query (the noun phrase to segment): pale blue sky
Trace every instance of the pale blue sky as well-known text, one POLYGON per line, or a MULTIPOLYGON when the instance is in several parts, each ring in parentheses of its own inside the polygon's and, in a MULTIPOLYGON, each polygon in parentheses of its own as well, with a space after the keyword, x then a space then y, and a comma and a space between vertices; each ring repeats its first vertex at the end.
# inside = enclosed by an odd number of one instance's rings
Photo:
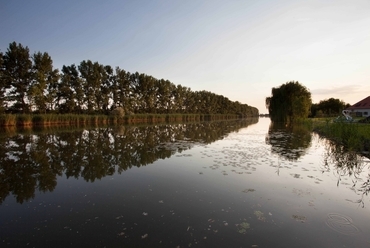
POLYGON ((89 59, 105 65, 117 66, 128 71, 144 73, 159 79, 163 78, 190 88, 194 91, 205 90, 228 97, 231 101, 239 101, 258 108, 261 113, 267 113, 264 103, 266 97, 271 95, 271 88, 293 80, 298 81, 311 91, 314 104, 331 97, 338 98, 352 104, 370 95, 370 0, 364 0, 306 0, 302 1, 298 0, 238 0, 207 0, 125 1, 121 0, 89 1, 65 0, 61 1, 39 0, 30 1, 8 0, 0 0, 0 49, 4 54, 10 43, 14 41, 28 47, 32 53, 37 51, 48 52, 54 62, 54 66, 60 69, 64 65, 78 64, 83 60, 89 59))

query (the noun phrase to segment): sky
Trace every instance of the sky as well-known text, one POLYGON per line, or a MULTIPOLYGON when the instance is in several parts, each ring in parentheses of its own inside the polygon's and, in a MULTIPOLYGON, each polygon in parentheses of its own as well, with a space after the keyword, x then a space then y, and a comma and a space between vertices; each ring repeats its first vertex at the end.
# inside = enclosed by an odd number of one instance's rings
POLYGON ((230 0, 146 0, 101 0, 65 0, 61 1, 39 0, 28 1, 12 0, 0 0, 0 52, 5 53, 10 43, 14 41, 28 47, 31 54, 38 51, 46 52, 51 56, 55 68, 61 69, 63 65, 79 64, 83 59, 114 67, 118 66, 126 71, 144 73, 159 79, 166 79, 177 85, 188 87, 193 91, 206 90, 257 108, 260 113, 268 113, 265 104, 265 98, 271 96, 271 88, 276 88, 290 81, 297 81, 310 91, 314 103, 333 97, 350 104, 355 103, 370 95, 370 0, 230 0))

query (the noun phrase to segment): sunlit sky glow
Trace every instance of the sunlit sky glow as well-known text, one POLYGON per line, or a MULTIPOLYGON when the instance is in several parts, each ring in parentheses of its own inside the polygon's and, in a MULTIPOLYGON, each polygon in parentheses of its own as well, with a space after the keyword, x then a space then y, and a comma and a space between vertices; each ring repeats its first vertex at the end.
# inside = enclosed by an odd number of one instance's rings
POLYGON ((79 64, 83 60, 90 60, 114 67, 118 66, 127 71, 144 73, 159 79, 163 78, 190 88, 194 91, 206 90, 258 108, 261 113, 267 113, 265 106, 265 98, 271 95, 271 89, 289 81, 298 81, 309 89, 314 103, 331 97, 338 98, 348 103, 353 104, 370 95, 370 0, 279 0, 275 1, 269 0, 212 0, 202 1, 198 0, 132 1, 115 0, 109 1, 78 1, 72 0, 54 1, 46 0, 24 1, 5 1, 0 1, 0 51, 5 53, 10 43, 15 41, 29 47, 31 54, 37 51, 46 52, 52 57, 55 67, 61 69, 63 65, 79 64))

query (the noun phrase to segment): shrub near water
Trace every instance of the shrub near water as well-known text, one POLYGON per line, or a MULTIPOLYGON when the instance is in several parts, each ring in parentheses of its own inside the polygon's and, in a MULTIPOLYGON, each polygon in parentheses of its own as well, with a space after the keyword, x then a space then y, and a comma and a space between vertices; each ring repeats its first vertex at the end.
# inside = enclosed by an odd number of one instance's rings
POLYGON ((0 115, 0 126, 15 126, 16 124, 16 116, 14 115, 7 114, 4 114, 0 115))
POLYGON ((370 125, 354 123, 346 123, 340 122, 334 123, 328 121, 324 122, 315 122, 314 132, 315 131, 323 135, 340 143, 346 147, 351 150, 365 151, 369 151, 370 135, 370 125))
POLYGON ((337 135, 338 136, 340 140, 339 141, 345 146, 351 149, 359 149, 360 147, 360 136, 358 130, 358 125, 356 124, 338 123, 334 123, 332 127, 332 129, 333 135, 337 135))
POLYGON ((21 114, 16 116, 16 125, 23 126, 28 126, 32 125, 32 116, 28 114, 21 114))
POLYGON ((237 115, 215 114, 125 114, 123 110, 119 109, 107 115, 69 114, 18 114, 20 115, 6 114, 0 115, 0 127, 11 126, 44 126, 59 125, 63 126, 68 125, 75 125, 120 124, 154 123, 173 122, 205 121, 240 119, 241 117, 237 115))

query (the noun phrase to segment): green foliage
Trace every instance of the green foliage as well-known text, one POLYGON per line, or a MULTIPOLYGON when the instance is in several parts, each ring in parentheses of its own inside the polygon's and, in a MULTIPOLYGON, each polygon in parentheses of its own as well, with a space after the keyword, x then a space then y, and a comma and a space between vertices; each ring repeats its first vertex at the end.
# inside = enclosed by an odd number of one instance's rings
POLYGON ((11 114, 1 114, 0 117, 0 126, 15 126, 16 124, 16 116, 11 114))
POLYGON ((346 109, 349 105, 339 99, 330 98, 330 99, 321 101, 317 104, 312 104, 311 109, 311 117, 322 117, 327 116, 325 117, 336 116, 341 115, 342 110, 346 109))
POLYGON ((59 73, 57 69, 53 69, 52 60, 50 56, 46 53, 37 52, 33 56, 33 79, 30 86, 29 93, 29 100, 33 107, 38 111, 45 114, 47 110, 51 110, 53 105, 54 100, 56 96, 56 85, 59 79, 59 73))
POLYGON ((118 107, 114 109, 109 113, 112 115, 117 117, 121 117, 125 116, 125 111, 122 107, 118 107))
MULTIPOLYGON (((46 53, 37 52, 30 58, 28 47, 24 47, 20 44, 12 42, 5 55, 0 54, 0 112, 27 113, 45 114, 50 113, 75 114, 101 114, 108 115, 110 111, 119 107, 123 109, 125 115, 140 114, 190 114, 215 116, 220 114, 234 116, 240 118, 258 116, 258 109, 239 102, 234 102, 223 96, 206 91, 193 91, 189 88, 180 85, 176 85, 167 80, 162 79, 158 80, 152 76, 137 72, 133 73, 127 72, 118 67, 114 69, 110 66, 84 59, 79 65, 62 66, 61 74, 53 68, 53 62, 50 56, 46 53), (5 91, 9 91, 5 99, 5 91), (5 105, 10 106, 2 109, 5 105)), ((116 117, 111 117, 114 122, 119 121, 116 117)), ((91 116, 91 122, 97 122, 95 118, 91 116)), ((149 117, 153 119, 158 117, 149 117)))
POLYGON ((78 125, 123 124, 152 123, 182 122, 207 121, 229 120, 238 119, 238 115, 225 115, 219 114, 213 115, 207 114, 203 115, 197 114, 147 114, 125 115, 100 115, 96 114, 92 115, 84 114, 81 115, 77 114, 20 114, 16 115, 12 114, 0 114, 0 127, 11 126, 17 126, 21 127, 26 126, 31 126, 35 127, 40 126, 44 126, 57 125, 62 126, 69 125, 73 126, 78 125))
POLYGON ((284 84, 277 88, 272 88, 272 96, 266 98, 266 106, 268 109, 270 117, 273 122, 277 122, 292 123, 297 121, 301 119, 307 118, 309 114, 312 102, 311 98, 311 94, 307 88, 303 86, 298 82, 291 81, 284 84))
POLYGON ((370 139, 370 125, 357 123, 334 122, 328 121, 323 122, 315 120, 313 130, 341 144, 350 150, 363 151, 369 151, 370 139))
POLYGON ((15 111, 23 113, 29 113, 29 106, 27 103, 28 99, 28 91, 31 84, 32 78, 32 61, 30 60, 29 51, 28 47, 24 47, 20 44, 14 43, 10 43, 9 47, 3 57, 3 79, 5 84, 5 88, 9 90, 7 100, 16 102, 13 106, 15 111))
POLYGON ((0 51, 0 114, 3 114, 5 111, 5 106, 4 106, 6 98, 5 97, 6 87, 5 74, 5 69, 3 66, 3 55, 0 51))
POLYGON ((20 126, 27 126, 32 125, 32 116, 29 114, 20 114, 16 116, 16 124, 20 126))

